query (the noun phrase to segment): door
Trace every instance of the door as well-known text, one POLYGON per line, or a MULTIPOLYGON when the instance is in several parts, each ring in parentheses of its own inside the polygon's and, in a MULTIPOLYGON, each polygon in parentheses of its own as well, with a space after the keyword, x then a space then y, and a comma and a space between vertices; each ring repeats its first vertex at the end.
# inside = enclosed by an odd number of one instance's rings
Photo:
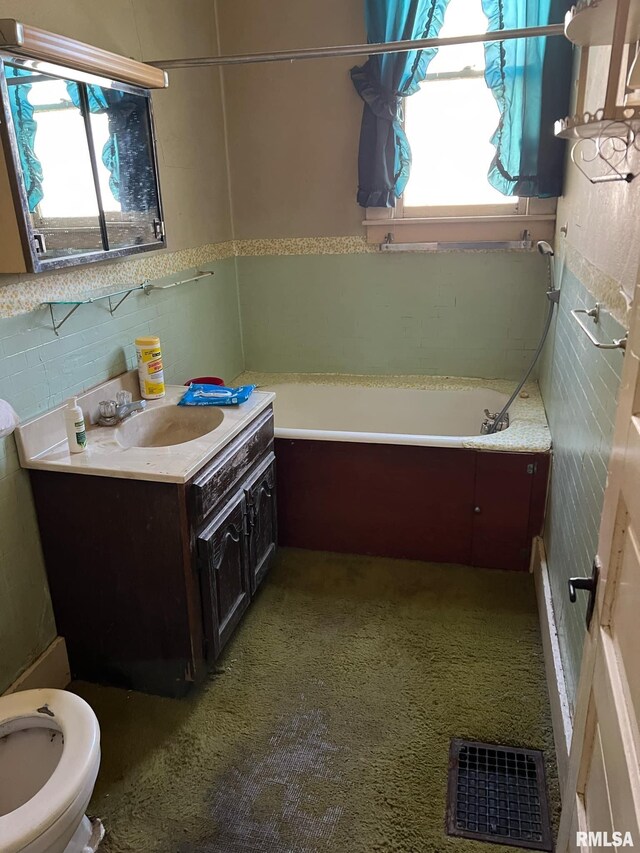
POLYGON ((245 488, 247 507, 247 517, 249 529, 249 545, 251 584, 251 592, 254 594, 270 567, 276 553, 277 533, 276 482, 275 455, 271 452, 250 479, 245 488))
MULTIPOLYGON (((640 848, 640 734, 638 722, 640 714, 640 344, 640 289, 637 285, 628 347, 625 356, 614 440, 599 536, 600 575, 594 598, 594 610, 584 647, 569 763, 557 849, 561 853, 576 851, 583 853, 629 847, 640 848)), ((586 593, 576 589, 576 601, 586 605, 586 593)))
POLYGON ((205 630, 209 641, 213 646, 214 658, 218 655, 230 637, 250 602, 250 582, 246 519, 246 500, 244 491, 239 491, 198 537, 198 555, 203 574, 203 599, 205 630))

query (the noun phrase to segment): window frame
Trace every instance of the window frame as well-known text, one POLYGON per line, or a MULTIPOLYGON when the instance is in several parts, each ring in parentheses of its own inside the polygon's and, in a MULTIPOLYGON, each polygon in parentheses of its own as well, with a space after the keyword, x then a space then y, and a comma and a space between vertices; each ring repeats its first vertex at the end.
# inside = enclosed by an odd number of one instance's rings
MULTIPOLYGON (((557 198, 542 199, 518 197, 513 205, 501 204, 406 206, 403 197, 399 197, 394 208, 366 208, 364 222, 368 243, 394 242, 399 243, 450 243, 462 242, 497 243, 522 241, 526 237, 532 240, 552 240, 555 229, 557 198)), ((435 82, 439 79, 465 79, 479 74, 470 74, 468 67, 455 72, 427 74, 424 83, 435 82)))

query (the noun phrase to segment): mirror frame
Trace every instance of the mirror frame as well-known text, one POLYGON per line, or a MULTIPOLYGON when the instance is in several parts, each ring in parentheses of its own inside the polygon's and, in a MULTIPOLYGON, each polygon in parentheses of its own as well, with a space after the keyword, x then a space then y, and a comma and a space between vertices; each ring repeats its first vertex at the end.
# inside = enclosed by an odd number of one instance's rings
MULTIPOLYGON (((165 219, 161 193, 153 106, 150 90, 40 60, 28 58, 6 51, 0 51, 0 137, 7 165, 16 216, 26 264, 29 272, 35 273, 98 262, 166 248, 165 219), (46 259, 41 258, 37 252, 30 219, 30 214, 22 172, 14 124, 10 106, 5 63, 13 65, 38 73, 86 84, 92 84, 142 96, 147 98, 153 172, 155 179, 161 228, 161 235, 151 243, 135 244, 130 246, 46 259)), ((96 156, 91 150, 91 140, 87 135, 87 144, 91 158, 96 156)), ((100 212, 101 229, 106 226, 102 211, 100 212)))

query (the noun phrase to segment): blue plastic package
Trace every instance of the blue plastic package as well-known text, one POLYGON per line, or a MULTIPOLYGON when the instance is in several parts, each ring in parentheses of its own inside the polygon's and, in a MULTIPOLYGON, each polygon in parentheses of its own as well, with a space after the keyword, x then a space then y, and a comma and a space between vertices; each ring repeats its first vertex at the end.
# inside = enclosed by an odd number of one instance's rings
POLYGON ((232 388, 218 385, 191 384, 179 402, 179 406, 226 406, 237 405, 246 401, 257 386, 249 385, 232 388))

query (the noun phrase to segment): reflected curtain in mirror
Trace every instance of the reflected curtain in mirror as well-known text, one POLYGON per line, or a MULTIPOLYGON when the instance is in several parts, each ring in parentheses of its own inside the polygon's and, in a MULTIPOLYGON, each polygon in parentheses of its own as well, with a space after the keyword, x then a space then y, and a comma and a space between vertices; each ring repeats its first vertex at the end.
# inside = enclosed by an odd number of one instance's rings
POLYGON ((34 109, 29 99, 31 84, 27 82, 23 83, 15 82, 21 78, 29 78, 32 73, 23 69, 6 65, 6 72, 10 107, 14 118, 17 143, 24 178, 29 210, 33 212, 43 197, 42 183, 43 177, 42 166, 35 153, 35 142, 37 127, 37 123, 34 117, 34 109))
MULTIPOLYGON (((140 156, 140 152, 147 152, 151 146, 146 99, 136 94, 94 85, 86 85, 86 93, 90 112, 95 115, 105 114, 108 119, 109 136, 100 153, 102 162, 109 172, 109 187, 114 199, 119 202, 122 212, 144 212, 157 206, 157 199, 153 166, 149 157, 140 156)), ((67 87, 73 103, 77 106, 81 105, 78 83, 69 83, 67 87)))

